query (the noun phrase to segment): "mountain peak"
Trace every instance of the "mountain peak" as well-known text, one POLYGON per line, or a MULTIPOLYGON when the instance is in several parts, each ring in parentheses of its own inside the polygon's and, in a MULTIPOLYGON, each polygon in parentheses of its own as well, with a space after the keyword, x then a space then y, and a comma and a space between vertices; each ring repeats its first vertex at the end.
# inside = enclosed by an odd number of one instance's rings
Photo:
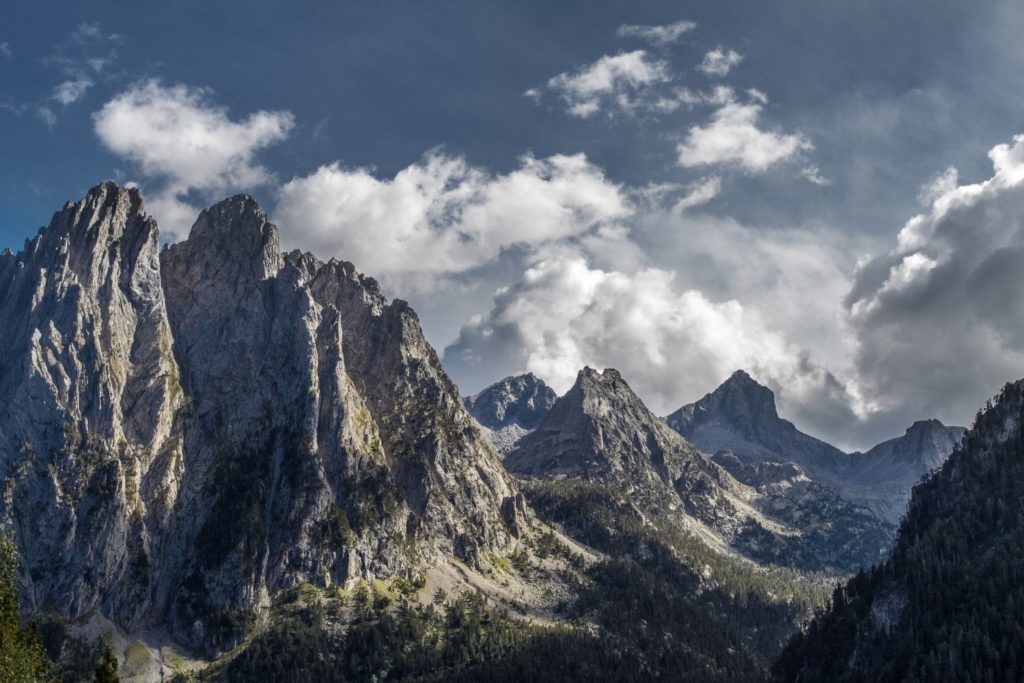
POLYGON ((931 419, 919 420, 914 422, 906 431, 907 434, 918 433, 937 430, 945 430, 946 426, 939 420, 933 418, 931 419))
POLYGON ((844 453, 828 444, 801 432, 790 422, 779 416, 773 391, 756 381, 746 371, 738 370, 717 388, 696 402, 682 407, 666 417, 666 423, 705 452, 713 453, 727 448, 747 464, 754 464, 767 461, 795 462, 812 477, 821 476, 829 480, 833 479, 836 469, 844 466, 847 459, 844 453))
POLYGON ((608 368, 602 371, 586 366, 577 374, 576 386, 609 386, 613 384, 626 384, 621 375, 618 371, 612 368, 608 368))
POLYGON ((170 246, 167 261, 180 256, 189 263, 189 267, 200 269, 195 275, 216 273, 220 279, 234 277, 240 273, 245 273, 259 281, 273 276, 280 270, 283 261, 277 228, 269 219, 256 200, 249 194, 239 194, 228 198, 202 211, 191 229, 188 239, 170 246), (214 261, 229 267, 205 268, 214 261))
POLYGON ((524 438, 519 448, 511 453, 506 461, 510 468, 524 474, 566 474, 627 480, 638 477, 635 481, 649 480, 654 472, 667 481, 681 459, 695 457, 695 450, 653 414, 634 393, 617 370, 607 369, 602 372, 586 366, 580 371, 572 388, 556 401, 536 430, 524 438))
POLYGON ((532 430, 537 426, 557 399, 555 392, 531 372, 519 375, 507 377, 485 388, 475 395, 466 398, 464 403, 480 424, 491 429, 500 429, 514 425, 524 430, 532 430))
POLYGON ((774 430, 784 422, 778 415, 774 394, 771 389, 757 382, 745 371, 741 369, 736 371, 717 388, 695 403, 684 406, 666 418, 673 428, 687 436, 687 425, 704 420, 710 415, 717 421, 722 421, 727 423, 749 437, 767 430, 774 430))
POLYGON ((747 372, 741 369, 733 373, 720 387, 710 394, 719 406, 726 409, 732 417, 744 419, 752 419, 756 421, 767 420, 779 420, 774 392, 770 389, 754 380, 747 372))

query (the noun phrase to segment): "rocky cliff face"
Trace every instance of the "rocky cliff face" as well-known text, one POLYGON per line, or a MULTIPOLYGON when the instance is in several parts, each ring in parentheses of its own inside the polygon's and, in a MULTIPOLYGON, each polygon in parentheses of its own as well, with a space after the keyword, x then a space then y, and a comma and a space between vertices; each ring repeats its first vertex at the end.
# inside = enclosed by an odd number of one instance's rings
POLYGON ((280 251, 276 230, 250 196, 233 197, 202 213, 188 239, 159 253, 156 223, 146 215, 138 192, 105 183, 62 211, 21 253, 0 255, 0 466, 3 479, 2 519, 13 529, 26 560, 26 606, 33 611, 49 605, 71 619, 96 608, 132 630, 165 623, 185 645, 219 648, 230 644, 275 591, 299 582, 340 583, 359 577, 395 575, 453 555, 473 564, 483 553, 509 550, 527 513, 521 494, 466 410, 405 302, 386 302, 374 281, 358 274, 350 264, 280 251))
POLYGON ((501 454, 512 450, 523 437, 537 427, 558 398, 554 391, 532 373, 522 375, 506 378, 489 386, 477 394, 464 399, 467 409, 486 430, 486 435, 501 454))
POLYGON ((936 420, 916 422, 904 436, 882 443, 865 453, 848 454, 824 442, 801 432, 791 423, 778 416, 773 392, 757 382, 742 370, 735 373, 717 389, 695 403, 684 406, 665 419, 669 425, 705 452, 730 451, 745 464, 759 466, 769 463, 794 463, 813 481, 840 494, 853 503, 867 507, 877 516, 895 528, 904 513, 911 489, 921 476, 943 462, 963 434, 963 428, 944 426, 936 420))
POLYGON ((720 464, 697 450, 647 409, 618 373, 610 369, 601 373, 586 367, 567 394, 559 399, 542 422, 505 460, 511 470, 534 480, 576 479, 603 484, 614 498, 628 501, 647 522, 682 530, 730 552, 737 552, 758 562, 818 570, 844 570, 877 561, 888 545, 892 530, 865 510, 811 484, 797 467, 780 475, 755 470, 746 482, 743 462, 723 452, 720 464), (737 468, 727 467, 733 460, 737 468))

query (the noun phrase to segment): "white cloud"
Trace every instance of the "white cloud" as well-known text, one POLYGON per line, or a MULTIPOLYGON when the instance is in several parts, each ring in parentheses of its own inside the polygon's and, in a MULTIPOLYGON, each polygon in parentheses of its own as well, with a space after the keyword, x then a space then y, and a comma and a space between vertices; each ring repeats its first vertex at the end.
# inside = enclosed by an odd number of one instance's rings
POLYGON ((920 188, 918 195, 918 202, 928 207, 937 199, 953 191, 958 185, 959 180, 957 168, 951 166, 931 178, 920 188))
POLYGON ((794 401, 820 395, 834 379, 808 361, 806 354, 769 325, 758 313, 734 300, 713 301, 699 291, 677 287, 673 272, 650 267, 631 274, 592 268, 582 256, 544 260, 533 265, 513 287, 499 291, 488 314, 474 318, 465 325, 457 342, 446 349, 445 362, 465 374, 478 367, 498 378, 502 373, 528 370, 545 379, 558 391, 566 391, 583 365, 617 368, 654 411, 664 414, 680 406, 688 393, 691 400, 720 382, 738 368, 745 368, 766 382, 786 387, 794 401))
POLYGON ((88 89, 94 85, 92 79, 81 77, 65 81, 57 85, 53 92, 52 99, 64 106, 70 105, 82 97, 88 89))
POLYGON ((677 41, 685 34, 696 28, 696 22, 682 20, 666 25, 621 25, 617 31, 618 37, 635 38, 647 41, 658 46, 666 45, 677 41))
POLYGON ((813 145, 804 135, 762 130, 758 125, 764 102, 763 94, 755 91, 748 102, 741 102, 732 97, 718 108, 712 115, 710 123, 704 126, 696 125, 690 128, 684 140, 677 148, 679 166, 694 167, 714 165, 730 165, 751 173, 762 173, 775 164, 791 158, 801 152, 813 149, 813 145))
POLYGON ((824 187, 832 185, 832 181, 828 178, 823 176, 818 165, 814 164, 811 164, 804 167, 801 171, 801 175, 807 180, 813 184, 824 187))
POLYGON ((8 60, 13 58, 13 51, 11 47, 9 42, 0 42, 0 56, 8 60))
POLYGON ((709 77, 714 77, 719 78, 727 76, 733 68, 739 65, 743 60, 743 56, 735 50, 729 49, 720 45, 705 54, 702 61, 696 68, 699 71, 709 77))
POLYGON ((921 194, 928 211, 909 220, 899 233, 897 246, 889 253, 860 263, 852 287, 843 304, 858 343, 857 365, 864 386, 880 399, 881 408, 917 417, 935 415, 945 420, 966 421, 980 404, 1005 382, 1024 376, 1024 308, 1018 303, 1024 287, 1024 136, 1016 136, 1011 144, 996 145, 990 153, 994 169, 992 178, 976 184, 958 185, 954 169, 947 169, 926 184, 921 194))
POLYGON ((690 208, 705 204, 719 194, 721 190, 721 178, 717 176, 709 176, 689 186, 686 194, 674 204, 672 211, 678 213, 690 208))
MULTIPOLYGON (((606 55, 574 72, 566 72, 550 78, 544 88, 558 95, 563 101, 571 115, 586 118, 598 112, 608 101, 627 111, 632 109, 635 95, 648 86, 670 80, 668 65, 663 60, 653 59, 644 49, 612 55, 606 55)), ((534 88, 526 91, 524 95, 538 100, 542 90, 534 88)))
POLYGON ((434 277, 461 273, 484 265, 512 246, 537 246, 610 226, 630 213, 631 207, 625 193, 582 155, 543 158, 523 157, 519 168, 505 175, 493 175, 467 164, 464 159, 434 152, 388 179, 379 179, 365 169, 348 169, 336 163, 322 167, 310 175, 293 179, 282 187, 275 215, 287 240, 324 255, 336 256, 354 262, 358 268, 392 283, 401 281, 407 286, 429 286, 434 277))
POLYGON ((93 117, 95 131, 103 145, 115 154, 133 163, 143 176, 157 185, 157 194, 150 206, 177 207, 167 216, 155 215, 167 231, 180 236, 190 226, 179 222, 184 215, 183 203, 190 190, 212 195, 234 189, 249 189, 269 182, 274 178, 271 173, 254 159, 258 151, 286 138, 295 123, 292 114, 282 111, 258 111, 241 120, 231 120, 226 109, 215 104, 209 91, 182 85, 165 86, 154 80, 137 84, 107 102, 93 117))

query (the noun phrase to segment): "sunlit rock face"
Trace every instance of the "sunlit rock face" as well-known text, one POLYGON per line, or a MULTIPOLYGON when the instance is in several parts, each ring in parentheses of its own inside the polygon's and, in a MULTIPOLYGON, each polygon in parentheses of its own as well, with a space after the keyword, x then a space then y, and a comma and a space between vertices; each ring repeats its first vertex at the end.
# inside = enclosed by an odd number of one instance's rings
POLYGON ((71 619, 96 608, 131 630, 165 624, 183 644, 212 649, 230 646, 275 591, 305 581, 324 585, 412 571, 433 559, 455 556, 473 564, 485 553, 508 551, 528 513, 517 487, 463 405, 407 303, 385 301, 374 280, 359 275, 351 264, 280 251, 277 229, 250 196, 235 196, 201 213, 188 239, 159 251, 157 224, 147 216, 139 192, 104 182, 79 202, 67 204, 21 253, 0 255, 0 472, 4 480, 0 514, 15 536, 25 559, 23 582, 27 610, 52 607, 71 619))

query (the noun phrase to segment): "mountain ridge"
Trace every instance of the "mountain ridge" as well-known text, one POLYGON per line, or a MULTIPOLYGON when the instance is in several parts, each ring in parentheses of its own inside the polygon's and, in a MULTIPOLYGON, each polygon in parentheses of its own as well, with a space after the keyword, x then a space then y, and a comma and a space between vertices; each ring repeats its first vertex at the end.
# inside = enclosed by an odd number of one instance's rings
POLYGON ((385 301, 372 279, 359 277, 350 264, 280 251, 277 230, 249 195, 236 195, 202 212, 188 238, 159 251, 157 224, 146 215, 140 194, 108 182, 95 187, 78 203, 69 202, 23 251, 0 261, 0 320, 5 331, 0 371, 0 445, 4 470, 0 515, 13 530, 26 563, 28 610, 51 604, 71 620, 96 608, 133 631, 166 622, 177 639, 193 648, 217 650, 234 644, 273 594, 300 581, 329 586, 382 575, 410 574, 428 557, 479 563, 488 552, 510 552, 530 514, 515 483, 472 421, 407 303, 385 301))
POLYGON ((924 474, 940 464, 965 431, 959 427, 947 427, 936 420, 920 420, 909 427, 904 435, 885 441, 864 452, 847 453, 819 439, 803 433, 792 423, 778 415, 773 391, 757 382, 745 371, 739 370, 713 391, 694 403, 685 405, 665 418, 670 426, 707 453, 729 450, 747 465, 775 462, 793 462, 813 480, 835 490, 853 502, 869 507, 882 519, 897 525, 903 513, 912 487, 924 474))

